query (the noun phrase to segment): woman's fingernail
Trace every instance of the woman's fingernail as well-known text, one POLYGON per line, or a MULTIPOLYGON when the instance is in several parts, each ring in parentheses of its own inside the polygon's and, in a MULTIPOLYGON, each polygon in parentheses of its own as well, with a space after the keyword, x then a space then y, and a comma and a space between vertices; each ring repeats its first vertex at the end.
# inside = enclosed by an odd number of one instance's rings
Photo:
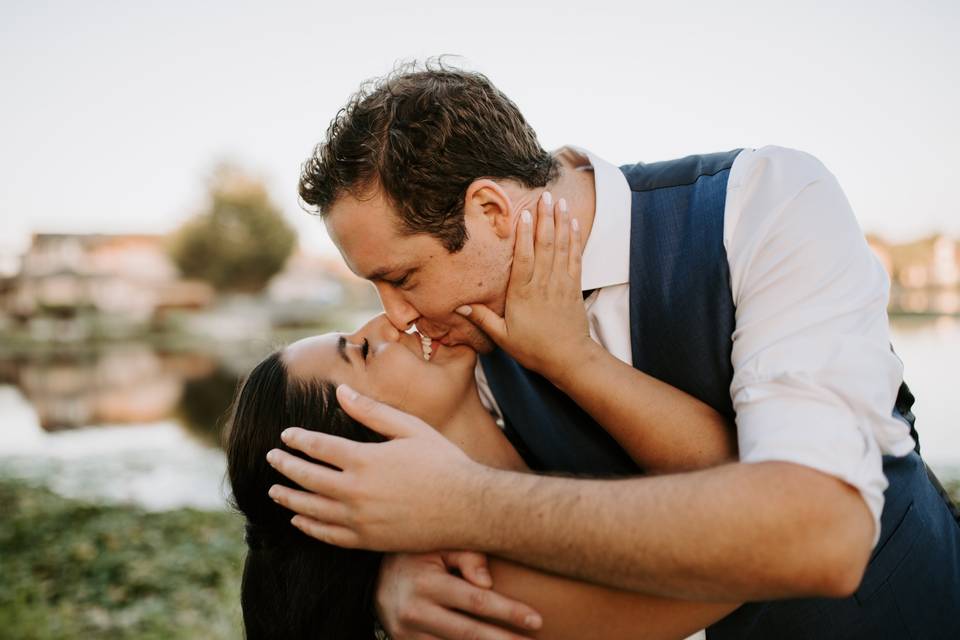
POLYGON ((532 222, 532 218, 531 214, 529 210, 523 210, 521 214, 521 218, 524 223, 529 224, 532 222))
POLYGON ((351 387, 346 384, 341 384, 340 387, 345 397, 349 400, 357 400, 358 396, 357 392, 352 389, 351 387))
POLYGON ((486 586, 492 586, 492 578, 489 572, 485 569, 477 569, 477 576, 481 583, 486 586))
POLYGON ((579 231, 579 223, 577 219, 573 218, 571 221, 571 227, 573 231, 579 231))
POLYGON ((560 198, 558 204, 561 211, 562 212, 567 212, 567 203, 565 199, 566 198, 560 198))
POLYGON ((291 439, 292 435, 292 433, 291 429, 286 429, 281 432, 280 437, 282 441, 287 442, 291 439))
POLYGON ((468 305, 463 305, 456 309, 457 313, 464 316, 469 316, 472 312, 472 307, 468 305))
POLYGON ((531 614, 525 617, 524 623, 526 627, 533 629, 539 629, 542 624, 542 620, 540 616, 536 614, 531 614))
POLYGON ((550 207, 553 203, 552 194, 548 191, 543 191, 542 196, 543 200, 547 207, 550 207))
POLYGON ((275 501, 277 500, 279 494, 279 490, 277 489, 276 485, 272 485, 268 492, 269 497, 275 501))
POLYGON ((274 465, 277 461, 279 455, 277 449, 272 449, 267 453, 266 458, 269 464, 274 465))

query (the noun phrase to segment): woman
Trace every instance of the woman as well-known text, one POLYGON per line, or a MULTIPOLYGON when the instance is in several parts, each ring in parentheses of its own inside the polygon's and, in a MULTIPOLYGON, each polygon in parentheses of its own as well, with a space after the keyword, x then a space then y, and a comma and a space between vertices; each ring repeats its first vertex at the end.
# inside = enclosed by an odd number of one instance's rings
MULTIPOLYGON (((363 441, 379 441, 383 438, 353 420, 337 405, 335 386, 346 383, 358 391, 424 419, 478 462, 521 471, 525 464, 481 403, 474 377, 476 355, 467 347, 425 346, 417 334, 399 332, 381 315, 350 335, 331 334, 303 339, 267 357, 251 372, 235 400, 228 446, 229 473, 237 506, 246 517, 249 549, 244 572, 241 599, 247 638, 375 638, 375 615, 372 606, 381 554, 337 548, 312 540, 290 524, 291 513, 268 498, 272 484, 291 484, 269 466, 264 457, 271 448, 283 448, 279 433, 292 425, 363 441)), ((618 591, 546 574, 510 562, 491 559, 491 568, 497 591, 531 605, 543 615, 542 638, 682 638, 732 611, 734 605, 684 602, 618 591)), ((620 442, 639 464, 660 472, 690 467, 692 454, 698 466, 708 466, 732 458, 730 447, 712 445, 672 457, 631 445, 637 439, 620 442)), ((703 404, 674 390, 675 410, 700 417, 687 422, 685 436, 706 443, 728 442, 714 431, 725 428, 720 417, 703 410, 703 404)), ((649 393, 663 393, 662 384, 650 379, 649 393)), ((617 427, 643 430, 643 423, 617 427)))

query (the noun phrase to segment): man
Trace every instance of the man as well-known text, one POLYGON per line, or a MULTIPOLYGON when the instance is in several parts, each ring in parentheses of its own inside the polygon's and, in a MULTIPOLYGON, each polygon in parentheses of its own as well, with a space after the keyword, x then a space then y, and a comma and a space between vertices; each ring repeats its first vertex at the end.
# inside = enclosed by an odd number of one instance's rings
MULTIPOLYGON (((290 444, 340 468, 351 480, 317 484, 286 456, 276 457, 278 469, 320 495, 281 491, 276 498, 302 514, 295 521, 309 534, 335 544, 399 551, 473 549, 527 562, 539 568, 624 589, 690 599, 752 602, 708 630, 709 638, 954 637, 960 630, 960 527, 920 459, 902 366, 889 347, 886 276, 871 255, 836 179, 814 157, 776 147, 691 157, 666 163, 615 167, 584 150, 564 147, 555 157, 544 152, 516 107, 479 74, 431 68, 395 73, 357 95, 338 116, 302 172, 301 197, 319 211, 350 269, 375 283, 388 317, 399 329, 416 328, 442 345, 467 344, 482 354, 478 377, 508 434, 535 469, 589 474, 636 473, 614 442, 576 406, 590 402, 590 363, 556 365, 510 340, 508 286, 518 217, 563 199, 587 238, 583 256, 583 291, 592 337, 637 375, 652 375, 708 403, 735 424, 741 462, 694 473, 602 481, 494 472, 468 463, 415 419, 342 392, 346 410, 404 446, 351 447, 349 457, 335 439, 296 433, 290 444), (443 481, 443 491, 421 496, 425 479, 443 481)), ((377 600, 381 617, 393 637, 503 638, 496 626, 468 618, 456 609, 507 622, 515 608, 491 593, 464 607, 436 588, 441 572, 420 557, 394 556, 383 567, 377 600)))

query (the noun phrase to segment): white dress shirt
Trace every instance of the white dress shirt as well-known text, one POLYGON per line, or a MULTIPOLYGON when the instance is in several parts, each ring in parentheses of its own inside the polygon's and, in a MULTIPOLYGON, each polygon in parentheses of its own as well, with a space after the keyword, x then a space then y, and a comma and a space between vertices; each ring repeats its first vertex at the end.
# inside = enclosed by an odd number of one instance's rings
MULTIPOLYGON (((723 239, 729 266, 736 321, 731 356, 734 372, 730 390, 735 412, 741 462, 776 461, 799 463, 841 479, 859 490, 875 519, 877 541, 886 480, 882 468, 881 454, 905 455, 914 447, 906 423, 890 416, 902 378, 902 363, 891 351, 886 309, 889 287, 887 275, 868 247, 852 211, 835 177, 814 157, 799 151, 773 146, 740 152, 732 165, 727 186, 723 239)), ((629 305, 631 190, 619 168, 582 149, 566 147, 579 158, 578 167, 595 173, 596 215, 583 254, 583 291, 596 289, 585 301, 591 336, 620 360, 632 365, 629 305)), ((500 413, 479 364, 476 376, 485 405, 500 413)))

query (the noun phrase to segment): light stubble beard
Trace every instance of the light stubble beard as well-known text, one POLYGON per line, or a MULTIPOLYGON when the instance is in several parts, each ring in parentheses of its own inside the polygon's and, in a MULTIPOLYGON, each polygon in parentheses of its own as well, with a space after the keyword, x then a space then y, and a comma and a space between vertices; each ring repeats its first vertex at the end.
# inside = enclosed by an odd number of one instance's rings
POLYGON ((464 318, 463 324, 457 327, 454 332, 459 335, 456 344, 469 347, 479 355, 487 354, 491 352, 496 348, 496 344, 488 335, 475 325, 464 318))

